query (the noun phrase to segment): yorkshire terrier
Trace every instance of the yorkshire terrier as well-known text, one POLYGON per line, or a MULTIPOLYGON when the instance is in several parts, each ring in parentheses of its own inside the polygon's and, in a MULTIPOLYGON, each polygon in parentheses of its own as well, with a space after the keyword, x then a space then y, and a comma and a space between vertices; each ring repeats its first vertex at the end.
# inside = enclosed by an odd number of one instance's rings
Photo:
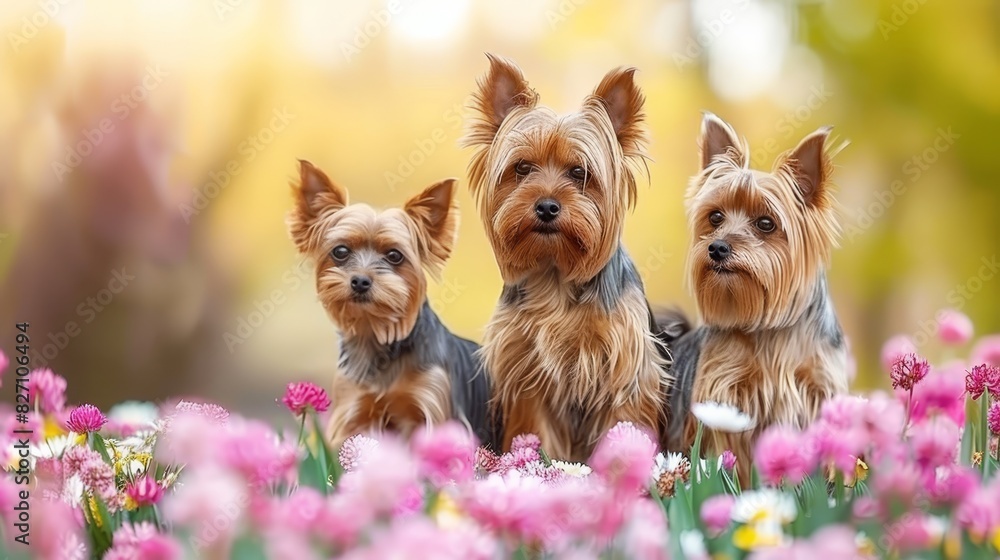
MULTIPOLYGON (((688 274, 703 324, 672 342, 673 372, 677 379, 670 398, 670 440, 675 448, 688 448, 694 438, 696 422, 685 413, 692 403, 711 401, 733 405, 756 420, 755 428, 740 434, 705 431, 703 450, 719 453, 728 449, 749 461, 757 437, 768 425, 779 424, 806 427, 818 414, 825 399, 848 391, 847 354, 844 338, 829 294, 825 272, 839 233, 830 177, 834 152, 827 147, 830 127, 822 128, 805 137, 792 151, 779 156, 770 173, 750 169, 749 147, 738 138, 733 128, 713 114, 705 113, 700 134, 701 171, 692 178, 687 193, 687 208, 693 243, 688 256, 688 274)), ((674 314, 674 325, 685 323, 674 314)))
POLYGON ((477 117, 463 139, 463 145, 476 148, 470 164, 470 183, 504 283, 500 301, 485 331, 482 355, 494 387, 494 408, 503 416, 503 449, 509 449, 513 437, 521 433, 537 433, 550 456, 572 460, 586 460, 600 436, 620 421, 631 421, 658 434, 664 428, 663 399, 668 383, 665 351, 652 332, 652 317, 637 270, 621 244, 623 222, 636 197, 636 168, 644 163, 643 95, 633 80, 634 69, 615 69, 606 75, 578 112, 563 116, 537 104, 539 99, 514 62, 488 54, 490 69, 479 82, 471 104, 477 117))
POLYGON ((320 301, 341 334, 339 369, 331 395, 334 407, 329 426, 329 438, 335 446, 358 432, 389 430, 408 436, 415 430, 454 418, 466 424, 483 443, 495 445, 488 416, 489 381, 476 354, 479 345, 450 333, 427 303, 425 271, 436 277, 453 249, 458 227, 457 205, 454 198, 455 179, 447 179, 431 186, 405 203, 404 207, 378 211, 365 204, 348 205, 348 193, 307 161, 300 161, 300 181, 292 187, 295 206, 289 218, 290 233, 300 253, 316 262, 316 286, 320 301))

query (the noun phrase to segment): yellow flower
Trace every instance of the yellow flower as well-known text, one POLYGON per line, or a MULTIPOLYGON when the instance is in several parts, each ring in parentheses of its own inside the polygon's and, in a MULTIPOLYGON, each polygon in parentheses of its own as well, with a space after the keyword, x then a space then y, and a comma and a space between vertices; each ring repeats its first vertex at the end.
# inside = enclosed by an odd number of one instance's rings
POLYGON ((66 435, 68 432, 62 428, 60 424, 51 416, 45 416, 43 419, 42 433, 43 439, 47 440, 48 439, 66 435))
POLYGON ((92 495, 87 498, 88 503, 88 507, 90 512, 90 516, 94 524, 97 528, 101 528, 103 526, 103 522, 95 499, 92 495))
POLYGON ((446 492, 441 492, 437 496, 430 512, 431 517, 435 520, 439 527, 446 529, 451 529, 460 525, 463 521, 464 517, 456 502, 446 492))
POLYGON ((126 495, 124 503, 124 509, 128 511, 133 511, 137 509, 138 505, 130 496, 126 495))
POLYGON ((997 528, 993 533, 992 542, 993 546, 1000 552, 1000 528, 997 528))
POLYGON ((768 528, 768 524, 749 524, 738 528, 733 535, 733 541, 734 545, 743 550, 752 550, 762 547, 772 547, 781 544, 782 534, 779 527, 777 531, 768 528))

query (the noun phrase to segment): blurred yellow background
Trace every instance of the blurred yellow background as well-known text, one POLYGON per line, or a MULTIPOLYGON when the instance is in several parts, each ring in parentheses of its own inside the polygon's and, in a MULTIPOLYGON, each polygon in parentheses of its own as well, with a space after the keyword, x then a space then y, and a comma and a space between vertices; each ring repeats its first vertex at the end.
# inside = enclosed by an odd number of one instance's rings
MULTIPOLYGON (((349 190, 353 201, 393 206, 443 176, 464 179, 469 152, 458 148, 469 93, 487 66, 484 51, 516 59, 546 106, 573 111, 612 66, 637 66, 651 132, 649 180, 642 180, 638 205, 627 223, 625 243, 641 270, 651 302, 694 310, 683 280, 688 237, 683 208, 685 183, 697 166, 696 138, 702 109, 716 112, 750 140, 755 166, 769 168, 775 156, 821 125, 834 124, 837 137, 852 142, 838 157, 837 180, 845 230, 843 246, 834 256, 830 282, 840 316, 858 359, 858 389, 883 385, 877 357, 882 342, 895 332, 928 339, 937 309, 957 306, 972 317, 980 335, 1000 330, 998 281, 992 277, 1000 239, 995 134, 1000 128, 1000 4, 990 0, 839 0, 802 2, 757 0, 496 0, 285 0, 6 0, 0 7, 0 347, 12 354, 14 321, 30 321, 36 367, 45 363, 70 380, 69 400, 106 406, 121 400, 200 394, 249 412, 270 413, 284 382, 309 379, 327 386, 336 365, 337 335, 315 298, 312 268, 301 266, 283 225, 298 157, 310 160, 349 190)), ((457 250, 431 294, 432 305, 454 331, 478 341, 500 291, 500 278, 467 189, 461 190, 463 219, 457 250)), ((920 350, 938 354, 933 340, 920 350)))

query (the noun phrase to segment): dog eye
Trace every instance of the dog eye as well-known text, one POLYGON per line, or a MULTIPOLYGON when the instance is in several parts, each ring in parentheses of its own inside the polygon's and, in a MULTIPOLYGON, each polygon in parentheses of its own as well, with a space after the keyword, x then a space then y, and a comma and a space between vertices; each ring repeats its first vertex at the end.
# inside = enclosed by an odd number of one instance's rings
POLYGON ((775 228, 775 222, 769 217, 765 216, 759 218, 756 222, 756 227, 761 231, 767 233, 773 231, 775 228))
POLYGON ((577 166, 570 169, 569 176, 574 180, 580 182, 584 182, 587 176, 586 171, 583 167, 577 166))
POLYGON ((386 260, 393 265, 400 265, 403 261, 403 256, 401 252, 394 249, 390 249, 385 255, 386 260))
POLYGON ((515 166, 515 172, 519 177, 523 177, 527 175, 531 172, 533 167, 531 163, 521 160, 515 166))
POLYGON ((342 262, 346 260, 349 256, 351 252, 350 249, 343 245, 339 245, 332 250, 330 254, 334 261, 338 262, 342 262))
POLYGON ((712 226, 717 227, 723 223, 724 219, 724 215, 719 211, 714 211, 708 216, 709 221, 712 226))

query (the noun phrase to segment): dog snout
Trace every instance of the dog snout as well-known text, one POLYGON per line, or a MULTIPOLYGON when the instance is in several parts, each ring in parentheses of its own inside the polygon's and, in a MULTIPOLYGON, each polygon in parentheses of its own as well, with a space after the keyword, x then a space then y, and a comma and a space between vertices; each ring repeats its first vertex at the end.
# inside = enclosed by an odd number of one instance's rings
POLYGON ((716 262, 721 262, 728 258, 731 254, 731 246, 726 242, 722 240, 715 240, 708 246, 708 252, 711 259, 716 262))
POLYGON ((539 199, 536 203, 535 212, 539 220, 547 223, 555 220, 560 212, 561 208, 560 204, 555 199, 550 198, 539 199))
POLYGON ((370 277, 366 275, 357 275, 352 277, 350 282, 352 291, 358 294, 363 294, 369 291, 373 282, 370 277))

